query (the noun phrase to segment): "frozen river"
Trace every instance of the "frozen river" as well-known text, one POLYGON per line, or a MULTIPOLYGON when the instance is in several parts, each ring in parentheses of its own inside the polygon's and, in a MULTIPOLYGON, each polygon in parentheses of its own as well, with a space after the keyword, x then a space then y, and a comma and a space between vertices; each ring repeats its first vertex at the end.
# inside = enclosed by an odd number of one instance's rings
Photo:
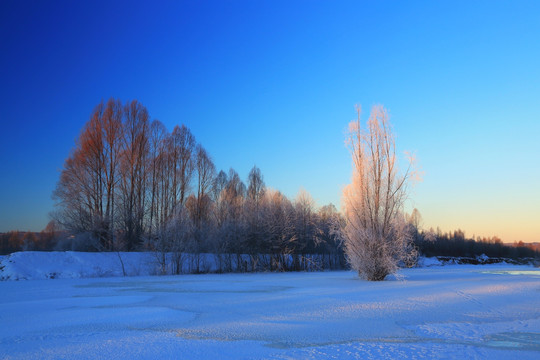
POLYGON ((531 267, 503 265, 484 266, 452 266, 402 270, 403 279, 372 283, 357 279, 353 272, 285 273, 163 276, 120 278, 66 279, 0 282, 0 359, 308 359, 425 358, 540 359, 540 271, 531 267))

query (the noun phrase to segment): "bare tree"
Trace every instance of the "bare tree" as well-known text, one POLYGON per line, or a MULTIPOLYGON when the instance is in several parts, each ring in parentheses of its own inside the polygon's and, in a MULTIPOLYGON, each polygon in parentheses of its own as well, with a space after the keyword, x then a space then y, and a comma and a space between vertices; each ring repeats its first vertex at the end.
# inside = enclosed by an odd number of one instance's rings
POLYGON ((237 268, 241 264, 242 246, 245 241, 245 223, 244 210, 246 187, 235 170, 231 168, 228 175, 228 182, 223 192, 223 199, 226 211, 226 220, 222 227, 222 239, 225 240, 229 247, 228 252, 236 254, 236 260, 237 268))
POLYGON ((215 220, 217 227, 220 227, 224 222, 226 218, 227 206, 226 207, 225 191, 228 181, 227 175, 222 169, 216 177, 213 182, 211 192, 213 201, 215 205, 214 208, 214 212, 215 220))
POLYGON ((327 263, 330 269, 342 268, 345 263, 343 255, 343 243, 340 231, 344 225, 344 219, 333 204, 323 206, 319 209, 318 214, 319 223, 316 230, 317 232, 318 246, 323 248, 322 252, 327 254, 328 258, 326 263, 327 263))
POLYGON ((290 256, 293 252, 297 238, 294 229, 294 209, 289 199, 280 192, 272 190, 267 190, 264 196, 264 210, 263 220, 264 224, 266 241, 265 248, 269 251, 271 256, 269 266, 271 270, 285 271, 289 269, 290 256))
POLYGON ((102 102, 96 107, 81 133, 75 149, 66 161, 53 196, 61 209, 57 212, 57 220, 67 229, 75 233, 87 233, 98 242, 100 248, 112 248, 113 238, 115 186, 117 182, 116 178, 118 163, 120 137, 122 133, 121 125, 122 113, 122 108, 119 101, 110 99, 106 105, 102 102))
POLYGON ((300 258, 303 253, 304 255, 306 250, 311 251, 315 251, 315 240, 316 214, 314 211, 315 205, 315 201, 305 189, 301 188, 298 193, 294 203, 295 228, 296 240, 293 245, 293 266, 295 271, 299 271, 301 266, 300 261, 304 261, 305 257, 300 258))
POLYGON ((228 225, 228 196, 226 196, 226 189, 228 182, 227 174, 222 169, 213 181, 211 191, 213 206, 213 212, 214 235, 212 245, 212 249, 218 265, 218 271, 232 271, 232 262, 231 257, 226 255, 230 248, 229 240, 226 234, 226 229, 228 225))
POLYGON ((350 122, 348 140, 353 162, 353 170, 352 183, 345 188, 343 194, 346 222, 343 232, 347 258, 352 268, 357 271, 360 277, 373 281, 385 280, 386 276, 397 271, 399 263, 407 260, 414 252, 411 243, 411 234, 403 213, 403 208, 407 195, 407 184, 414 173, 411 169, 412 160, 404 173, 400 175, 395 152, 395 143, 387 111, 381 106, 374 106, 367 123, 367 131, 363 131, 360 126, 360 108, 358 107, 358 120, 350 122))
POLYGON ((209 218, 209 209, 211 200, 209 195, 215 176, 215 167, 210 157, 205 149, 201 145, 197 145, 195 153, 195 168, 197 179, 197 188, 196 199, 197 203, 196 208, 196 221, 197 227, 200 227, 205 220, 209 218))
POLYGON ((120 182, 122 206, 121 217, 122 215, 122 229, 129 250, 133 250, 141 241, 144 233, 144 218, 146 207, 147 167, 148 163, 149 143, 149 117, 148 112, 144 106, 135 100, 126 104, 124 112, 125 118, 121 159, 120 182))
POLYGON ((165 160, 166 142, 167 131, 164 125, 158 120, 153 120, 150 126, 149 146, 150 168, 151 175, 149 177, 150 207, 148 231, 151 238, 154 232, 158 230, 160 223, 160 214, 162 213, 161 200, 163 193, 161 185, 163 181, 165 160))
POLYGON ((170 144, 169 153, 172 171, 172 194, 173 208, 178 205, 183 206, 185 201, 187 198, 194 169, 194 157, 195 139, 189 129, 184 125, 175 127, 170 137, 170 144))
POLYGON ((197 180, 197 194, 189 196, 186 202, 186 207, 190 212, 194 226, 193 233, 193 243, 192 250, 195 254, 195 270, 198 274, 201 270, 201 262, 200 253, 207 250, 207 245, 211 231, 211 199, 209 194, 215 175, 215 167, 210 157, 206 151, 201 145, 197 145, 195 152, 195 160, 194 162, 197 180))
POLYGON ((104 152, 105 171, 106 191, 106 202, 105 215, 108 220, 108 228, 109 249, 121 250, 119 239, 115 235, 115 224, 116 220, 115 216, 116 212, 115 210, 116 188, 118 181, 118 171, 120 159, 122 134, 123 130, 122 122, 123 116, 123 108, 120 100, 109 99, 104 113, 103 120, 104 152))
POLYGON ((193 235, 193 224, 184 207, 177 207, 174 214, 172 214, 168 220, 158 228, 155 235, 150 240, 150 244, 154 251, 160 267, 160 272, 163 274, 171 272, 175 274, 181 274, 183 271, 183 267, 186 252, 189 248, 189 243, 193 235))
POLYGON ((256 204, 260 202, 262 197, 264 196, 265 190, 265 185, 261 171, 258 167, 254 166, 250 171, 248 178, 248 184, 247 195, 248 199, 252 201, 256 204))
POLYGON ((266 189, 262 174, 259 168, 255 166, 250 170, 248 177, 248 181, 247 196, 245 204, 246 234, 244 248, 246 253, 250 255, 251 270, 255 271, 258 266, 260 254, 264 252, 263 244, 264 240, 264 233, 263 218, 262 203, 264 200, 264 196, 266 189))
POLYGON ((41 248, 44 250, 49 250, 53 249, 55 244, 58 240, 61 230, 59 226, 55 220, 50 220, 47 225, 40 233, 40 238, 41 248))

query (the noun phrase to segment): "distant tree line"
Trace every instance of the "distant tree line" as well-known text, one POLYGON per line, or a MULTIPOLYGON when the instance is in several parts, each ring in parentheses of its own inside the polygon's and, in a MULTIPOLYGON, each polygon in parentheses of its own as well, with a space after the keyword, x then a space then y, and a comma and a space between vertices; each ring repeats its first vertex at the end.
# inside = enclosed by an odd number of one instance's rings
POLYGON ((8 254, 19 251, 49 251, 55 249, 61 236, 61 234, 54 220, 51 220, 42 232, 16 231, 11 231, 4 233, 0 233, 0 255, 8 254))
POLYGON ((540 258, 540 248, 538 244, 526 244, 522 242, 516 242, 512 245, 508 244, 504 244, 500 238, 496 236, 490 237, 466 237, 465 232, 459 229, 452 232, 447 232, 443 233, 440 229, 430 229, 427 231, 421 230, 421 215, 415 208, 409 217, 409 222, 415 245, 421 254, 428 257, 438 256, 443 257, 475 257, 483 255, 493 258, 506 258, 510 259, 531 258, 540 258))
POLYGON ((253 167, 245 184, 235 170, 217 172, 211 157, 185 125, 177 126, 170 133, 158 119, 151 121, 147 109, 136 100, 122 104, 118 99, 98 104, 84 127, 72 152, 66 160, 53 196, 59 209, 54 213, 55 221, 89 249, 108 251, 150 249, 163 254, 176 254, 172 260, 180 270, 181 254, 213 253, 222 259, 227 270, 267 268, 271 270, 299 270, 311 267, 316 253, 319 266, 337 268, 346 265, 336 228, 341 220, 334 206, 329 204, 318 209, 308 192, 301 191, 293 201, 278 191, 267 189, 260 169, 253 167), (249 255, 247 261, 241 255, 249 255))
POLYGON ((426 236, 426 233, 421 233, 418 239, 415 243, 421 253, 428 257, 433 256, 464 257, 475 257, 483 254, 489 257, 496 258, 508 258, 512 259, 525 258, 535 258, 540 257, 540 253, 537 246, 524 244, 523 242, 516 242, 514 245, 504 244, 501 239, 495 236, 491 237, 479 237, 476 239, 466 237, 463 231, 458 230, 448 233, 437 233, 426 236))

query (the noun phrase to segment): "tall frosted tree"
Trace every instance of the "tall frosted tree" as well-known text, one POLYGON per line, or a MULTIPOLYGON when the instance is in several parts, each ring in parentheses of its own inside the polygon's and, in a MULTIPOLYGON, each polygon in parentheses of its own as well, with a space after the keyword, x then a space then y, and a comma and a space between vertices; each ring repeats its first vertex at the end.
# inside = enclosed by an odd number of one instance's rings
POLYGON ((384 280, 388 275, 396 272, 401 261, 407 263, 414 254, 409 227, 405 220, 403 208, 406 199, 409 181, 414 174, 412 170, 412 157, 406 171, 400 174, 396 152, 395 140, 391 127, 387 111, 381 106, 374 106, 367 123, 367 129, 363 130, 360 123, 360 108, 358 107, 358 120, 350 122, 347 142, 351 151, 353 168, 352 183, 344 189, 343 198, 346 222, 343 232, 347 259, 353 269, 357 271, 360 277, 373 281, 384 280))

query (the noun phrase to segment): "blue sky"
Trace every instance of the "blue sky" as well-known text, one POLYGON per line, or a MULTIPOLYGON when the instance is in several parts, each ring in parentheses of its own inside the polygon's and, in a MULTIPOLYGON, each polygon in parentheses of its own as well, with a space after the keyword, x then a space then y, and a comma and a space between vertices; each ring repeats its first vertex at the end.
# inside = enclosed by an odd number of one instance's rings
POLYGON ((424 1, 420 2, 306 1, 137 2, 97 1, 6 1, 0 3, 0 190, 0 230, 42 230, 53 207, 51 195, 66 157, 95 105, 111 97, 127 100, 138 99, 147 107, 152 117, 160 120, 170 129, 184 122, 212 156, 219 169, 235 168, 244 179, 254 164, 262 170, 267 185, 280 190, 292 198, 302 186, 322 205, 330 202, 339 205, 342 187, 349 181, 351 172, 349 153, 344 145, 346 124, 355 117, 354 104, 362 104, 365 120, 373 104, 383 104, 390 112, 400 151, 415 151, 425 177, 412 190, 409 207, 417 207, 423 215, 425 228, 440 226, 444 231, 462 228, 467 235, 500 236, 505 241, 540 241, 540 3, 533 1, 424 1))

